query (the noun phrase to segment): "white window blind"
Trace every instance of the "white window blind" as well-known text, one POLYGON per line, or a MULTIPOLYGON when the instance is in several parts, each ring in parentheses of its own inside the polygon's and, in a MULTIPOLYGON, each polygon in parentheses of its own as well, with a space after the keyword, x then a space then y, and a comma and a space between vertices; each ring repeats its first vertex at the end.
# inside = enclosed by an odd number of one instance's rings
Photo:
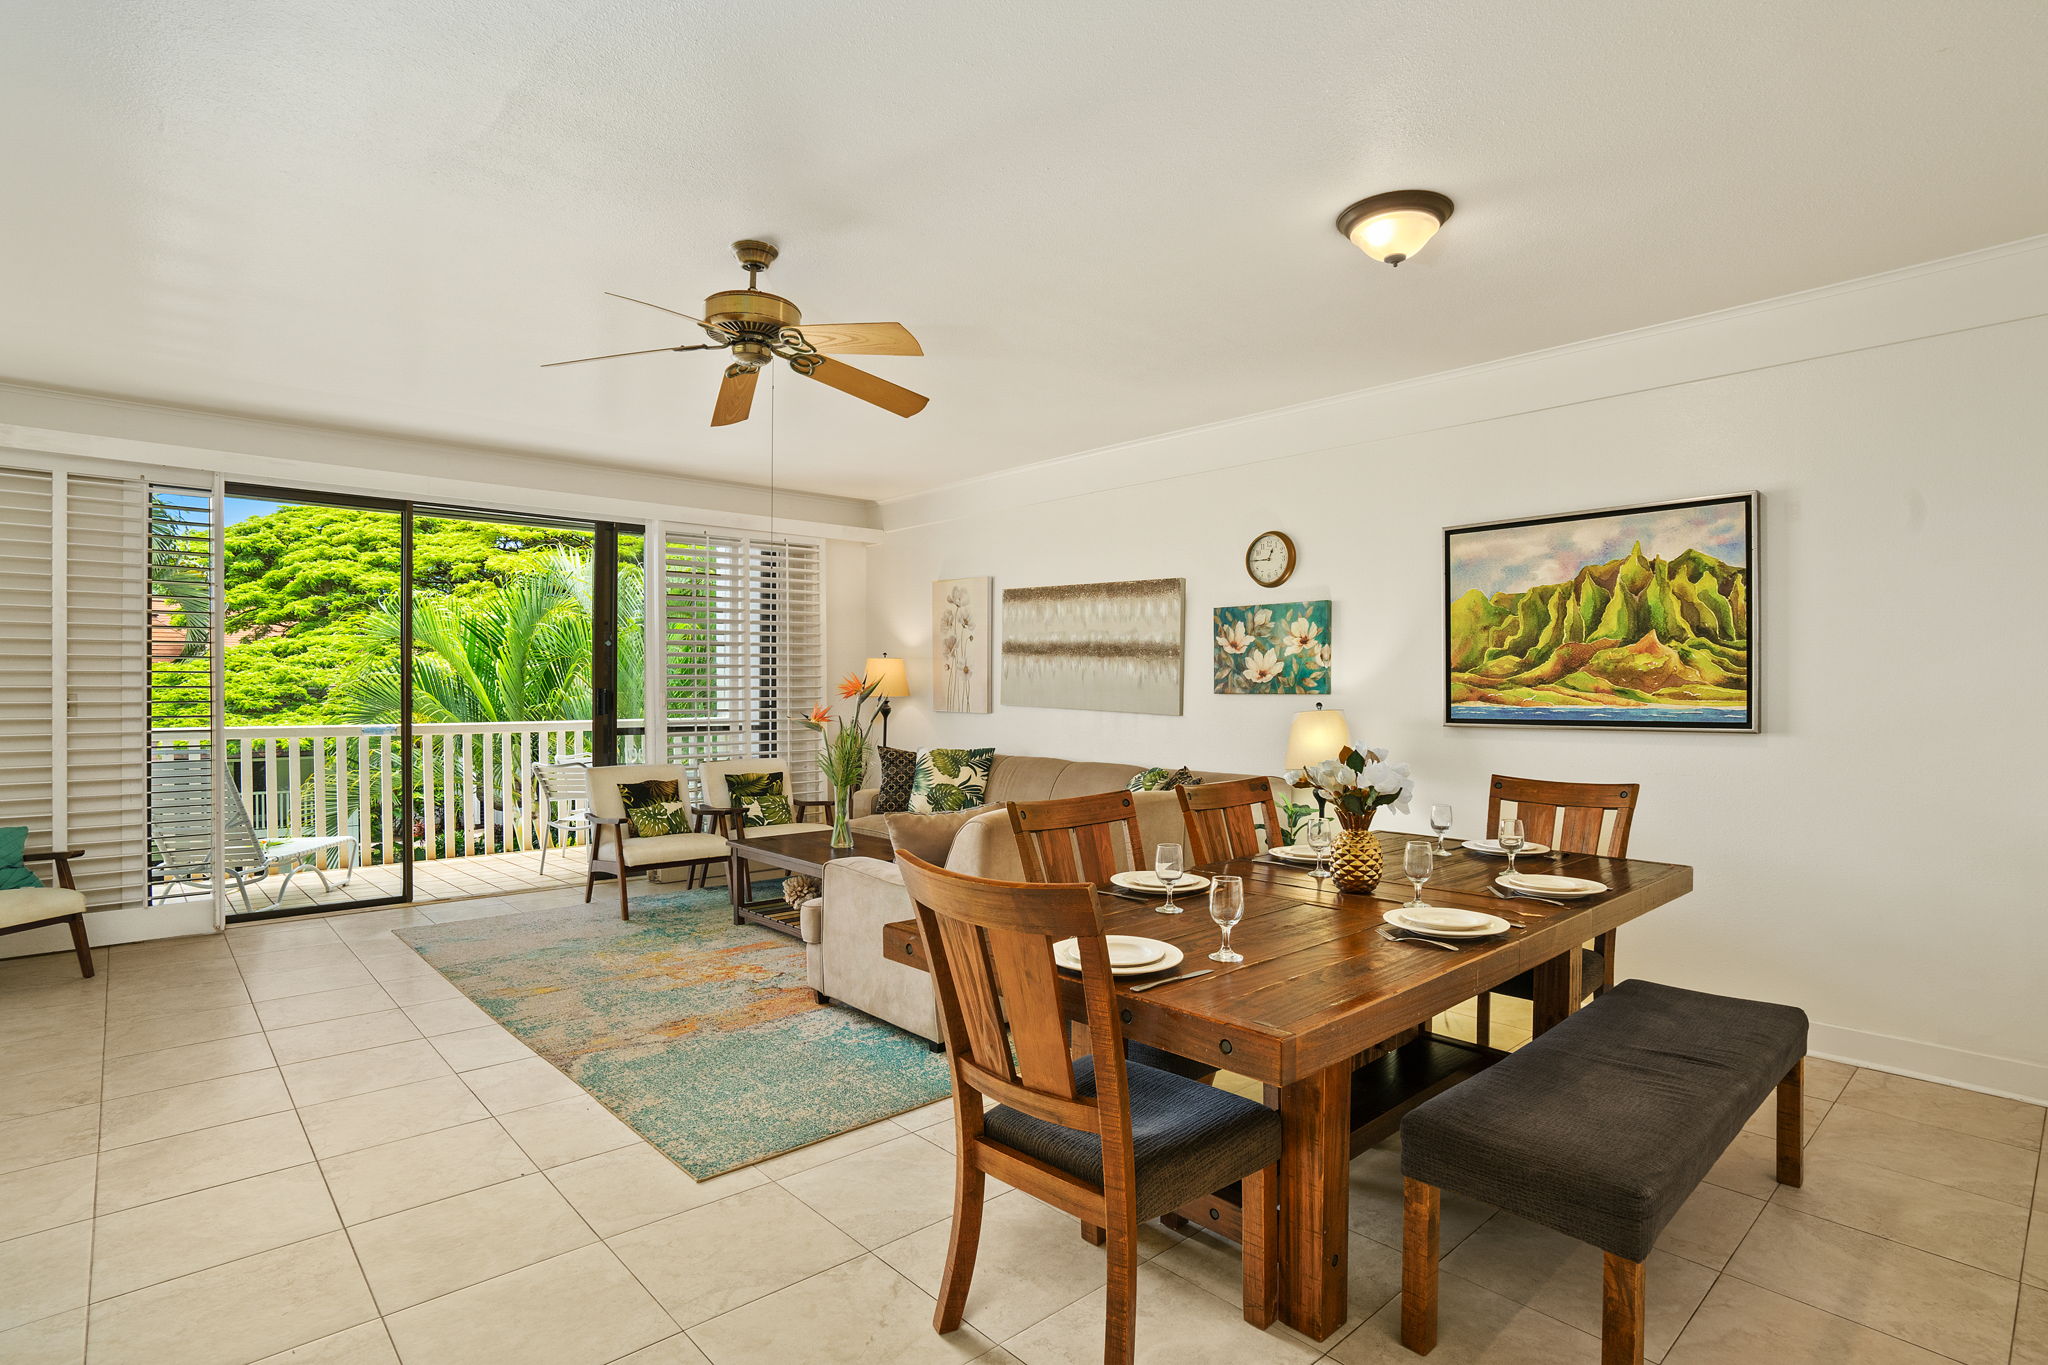
POLYGON ((650 726, 660 725, 669 761, 694 767, 705 760, 778 757, 787 760, 795 795, 822 796, 823 780, 816 763, 820 740, 799 718, 824 698, 822 546, 812 542, 668 528, 661 532, 659 612, 648 613, 663 665, 650 726))
POLYGON ((83 848, 86 855, 75 867, 79 887, 94 910, 141 903, 147 872, 143 757, 147 747, 146 684, 148 500, 141 479, 0 468, 0 626, 7 644, 0 658, 0 823, 28 825, 31 845, 83 848))

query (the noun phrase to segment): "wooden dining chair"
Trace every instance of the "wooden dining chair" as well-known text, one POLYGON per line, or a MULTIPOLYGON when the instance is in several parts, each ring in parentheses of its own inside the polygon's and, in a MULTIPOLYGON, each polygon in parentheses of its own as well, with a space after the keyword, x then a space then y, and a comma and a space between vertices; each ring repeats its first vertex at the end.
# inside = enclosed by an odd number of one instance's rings
POLYGON ((1112 792, 1036 802, 1012 802, 1008 813, 1027 881, 1035 883, 1068 882, 1107 883, 1115 873, 1147 866, 1133 792, 1112 792))
POLYGON ((1277 1310, 1279 1113, 1249 1099, 1125 1060, 1119 1006, 1099 908, 1089 884, 1035 884, 988 880, 947 871, 900 851, 895 859, 911 897, 947 1040, 957 1141, 954 1214, 933 1326, 942 1335, 961 1325, 978 1251, 986 1180, 992 1176, 1079 1219, 1089 1240, 1107 1245, 1106 1364, 1133 1362, 1139 1228, 1144 1222, 1237 1183, 1242 1197, 1243 1316, 1256 1328, 1271 1325, 1277 1310), (1079 1060, 1070 1059, 1054 943, 1073 939, 1080 964, 1080 995, 1090 1048, 1079 1060))
POLYGON ((1283 842, 1270 779, 1251 778, 1236 781, 1175 788, 1186 829, 1187 852, 1193 866, 1256 856, 1283 842), (1254 819, 1263 812, 1263 826, 1254 819))
MULTIPOLYGON (((1032 883, 1085 882, 1097 886, 1108 882, 1115 873, 1148 865, 1132 792, 1108 793, 1010 805, 1009 814, 1026 880, 1032 883)), ((1129 1060, 1205 1082, 1213 1080, 1218 1071, 1208 1063, 1188 1058, 1142 1043, 1130 1042, 1125 1050, 1129 1060)))
MULTIPOLYGON (((1514 816, 1522 820, 1527 842, 1548 844, 1558 851, 1617 859, 1626 858, 1631 823, 1640 792, 1640 784, 1566 783, 1494 775, 1490 780, 1486 824, 1487 838, 1497 838, 1504 803, 1514 804, 1514 816)), ((1593 949, 1585 952, 1581 970, 1591 996, 1603 994, 1615 981, 1616 932, 1611 930, 1599 936, 1593 949)), ((1523 999, 1534 999, 1533 971, 1495 986, 1492 993, 1523 999)), ((1482 994, 1477 1001, 1477 1041, 1490 1047, 1490 995, 1482 994)))

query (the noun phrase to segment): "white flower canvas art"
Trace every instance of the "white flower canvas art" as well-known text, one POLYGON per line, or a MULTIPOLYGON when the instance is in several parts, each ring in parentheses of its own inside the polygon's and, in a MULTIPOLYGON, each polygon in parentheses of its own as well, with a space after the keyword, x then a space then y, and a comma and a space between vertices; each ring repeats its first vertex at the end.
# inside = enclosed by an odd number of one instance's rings
POLYGON ((933 707, 938 712, 987 713, 993 710, 993 659, 992 577, 942 579, 933 583, 933 707))
POLYGON ((1215 693, 1231 695, 1280 694, 1328 694, 1331 689, 1331 604, 1330 600, 1214 608, 1213 680, 1215 693))

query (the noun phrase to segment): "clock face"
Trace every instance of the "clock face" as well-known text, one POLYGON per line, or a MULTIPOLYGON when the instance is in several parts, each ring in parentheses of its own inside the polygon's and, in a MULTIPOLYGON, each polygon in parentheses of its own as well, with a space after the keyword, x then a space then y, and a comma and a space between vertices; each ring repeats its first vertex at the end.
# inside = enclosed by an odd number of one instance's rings
POLYGON ((1295 546, 1289 537, 1279 531, 1270 531, 1257 536, 1248 547, 1245 561, 1247 572, 1260 586, 1273 587, 1285 581, 1294 570, 1296 558, 1295 546))

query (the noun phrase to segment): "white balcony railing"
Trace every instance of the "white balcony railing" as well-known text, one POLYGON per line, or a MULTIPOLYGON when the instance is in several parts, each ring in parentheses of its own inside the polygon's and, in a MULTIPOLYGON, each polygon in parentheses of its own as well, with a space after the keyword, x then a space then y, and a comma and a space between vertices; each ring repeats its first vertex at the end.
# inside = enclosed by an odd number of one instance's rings
MULTIPOLYGON (((352 835, 365 863, 395 863, 409 842, 415 859, 448 859, 537 848, 548 835, 547 820, 565 812, 550 810, 532 774, 536 765, 590 760, 591 722, 571 720, 488 724, 417 724, 412 727, 413 771, 409 792, 404 783, 397 726, 227 727, 225 765, 259 840, 352 835)), ((191 729, 153 730, 152 745, 182 745, 196 738, 191 729)), ((620 734, 621 761, 639 761, 640 734, 620 734)))

